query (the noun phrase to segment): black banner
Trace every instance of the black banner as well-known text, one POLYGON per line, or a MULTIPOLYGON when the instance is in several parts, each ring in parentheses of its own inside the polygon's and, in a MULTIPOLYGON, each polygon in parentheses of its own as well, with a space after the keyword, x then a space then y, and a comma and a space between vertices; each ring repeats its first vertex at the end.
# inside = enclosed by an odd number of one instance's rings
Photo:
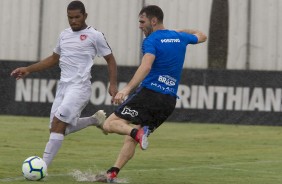
MULTIPOLYGON (((282 107, 282 72, 260 71, 218 70, 201 70, 183 69, 182 78, 178 93, 179 98, 177 102, 176 108, 169 121, 190 122, 219 123, 244 124, 269 125, 282 125, 281 111, 282 107)), ((55 96, 56 86, 59 79, 60 72, 60 68, 55 68, 45 71, 31 74, 27 78, 20 80, 16 80, 9 75, 14 68, 31 64, 30 62, 22 62, 0 61, 0 67, 1 85, 0 114, 16 115, 39 116, 49 117, 51 106, 55 96)), ((106 66, 95 65, 92 70, 92 96, 89 103, 83 112, 81 116, 87 116, 91 115, 101 108, 109 114, 116 108, 110 103, 111 98, 107 92, 108 84, 108 74, 106 66)), ((119 84, 119 88, 123 87, 131 78, 138 67, 120 67, 118 69, 119 74, 118 78, 119 84)))

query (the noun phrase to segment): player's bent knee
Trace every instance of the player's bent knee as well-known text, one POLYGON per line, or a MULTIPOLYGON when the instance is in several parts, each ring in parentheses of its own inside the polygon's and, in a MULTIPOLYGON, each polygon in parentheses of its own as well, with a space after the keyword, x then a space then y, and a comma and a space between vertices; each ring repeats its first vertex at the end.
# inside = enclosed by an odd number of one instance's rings
POLYGON ((114 122, 118 120, 118 118, 115 114, 111 114, 105 121, 103 125, 103 129, 107 132, 110 133, 114 133, 114 131, 113 127, 117 126, 116 125, 116 122, 114 122))
POLYGON ((111 125, 110 127, 111 121, 108 121, 106 120, 103 125, 103 128, 106 132, 111 133, 112 133, 111 128, 110 129, 111 125))

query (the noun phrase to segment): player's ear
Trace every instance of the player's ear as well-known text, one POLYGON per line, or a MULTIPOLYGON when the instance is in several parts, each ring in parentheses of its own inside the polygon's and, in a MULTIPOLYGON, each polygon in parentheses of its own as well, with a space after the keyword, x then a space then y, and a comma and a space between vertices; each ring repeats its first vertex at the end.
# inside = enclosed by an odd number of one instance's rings
POLYGON ((156 25, 158 22, 157 18, 155 17, 154 16, 151 20, 152 25, 156 25))
POLYGON ((84 15, 84 19, 86 20, 88 15, 86 12, 84 15))

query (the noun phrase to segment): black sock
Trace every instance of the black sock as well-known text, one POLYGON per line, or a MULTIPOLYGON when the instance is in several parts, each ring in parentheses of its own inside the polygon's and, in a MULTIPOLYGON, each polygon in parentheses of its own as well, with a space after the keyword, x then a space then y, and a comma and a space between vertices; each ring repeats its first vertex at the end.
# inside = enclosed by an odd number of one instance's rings
POLYGON ((115 171, 117 175, 119 173, 120 169, 116 167, 111 167, 107 172, 107 173, 112 172, 114 172, 115 171))
POLYGON ((137 134, 138 130, 139 129, 134 128, 133 128, 130 134, 130 135, 134 140, 137 134))

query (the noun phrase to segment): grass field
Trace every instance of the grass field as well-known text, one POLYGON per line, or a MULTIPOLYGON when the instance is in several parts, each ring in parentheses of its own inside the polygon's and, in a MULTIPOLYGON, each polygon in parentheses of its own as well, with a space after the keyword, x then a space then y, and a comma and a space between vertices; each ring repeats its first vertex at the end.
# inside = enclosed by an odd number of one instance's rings
MULTIPOLYGON (((149 137, 150 145, 147 151, 142 151, 138 148, 134 159, 130 161, 118 176, 126 183, 137 184, 187 184, 275 184, 282 183, 282 127, 256 126, 246 126, 211 124, 181 123, 165 123, 149 137)), ((77 133, 66 136, 62 147, 48 171, 49 175, 38 183, 58 184, 91 183, 91 177, 96 174, 109 168, 113 164, 123 142, 123 137, 119 135, 104 135, 93 126, 77 133)), ((24 159, 32 155, 41 156, 49 136, 47 118, 0 116, 0 183, 37 183, 23 179, 21 172, 21 165, 24 159)))

